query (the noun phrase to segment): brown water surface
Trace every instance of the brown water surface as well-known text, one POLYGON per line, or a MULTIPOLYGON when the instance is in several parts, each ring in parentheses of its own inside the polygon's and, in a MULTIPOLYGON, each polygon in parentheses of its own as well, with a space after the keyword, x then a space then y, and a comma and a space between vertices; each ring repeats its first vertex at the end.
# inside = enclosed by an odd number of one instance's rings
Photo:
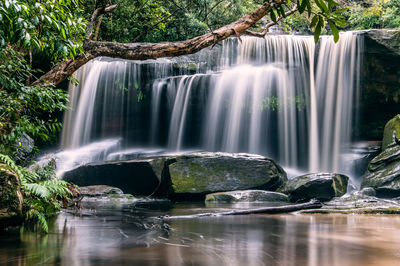
POLYGON ((171 207, 96 204, 87 206, 81 215, 65 212, 61 213, 51 225, 49 235, 41 237, 31 233, 11 234, 2 234, 0 240, 0 264, 15 265, 237 265, 400 265, 400 216, 370 215, 257 215, 222 217, 209 217, 190 219, 178 219, 165 222, 153 217, 165 214, 173 215, 223 210, 236 207, 232 205, 207 208, 202 204, 192 205, 177 204, 171 207))

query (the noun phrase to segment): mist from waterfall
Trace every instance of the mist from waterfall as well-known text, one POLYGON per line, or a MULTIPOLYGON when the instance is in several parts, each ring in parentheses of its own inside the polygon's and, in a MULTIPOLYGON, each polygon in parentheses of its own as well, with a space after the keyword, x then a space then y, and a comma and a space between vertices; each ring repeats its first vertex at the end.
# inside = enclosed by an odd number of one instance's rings
POLYGON ((78 85, 70 85, 70 109, 65 115, 61 146, 66 150, 75 149, 111 138, 120 140, 112 155, 105 156, 104 160, 128 158, 130 153, 149 151, 168 152, 195 150, 255 153, 266 155, 275 159, 284 166, 303 169, 311 172, 322 171, 341 171, 342 165, 341 156, 352 139, 352 130, 357 121, 362 44, 362 38, 353 31, 341 34, 339 43, 334 44, 331 37, 322 36, 317 46, 309 36, 268 36, 264 38, 242 37, 242 43, 233 37, 214 47, 205 49, 194 55, 169 59, 149 60, 142 62, 101 58, 91 61, 76 72, 75 77, 80 81, 78 85), (127 156, 114 157, 119 153, 127 156))

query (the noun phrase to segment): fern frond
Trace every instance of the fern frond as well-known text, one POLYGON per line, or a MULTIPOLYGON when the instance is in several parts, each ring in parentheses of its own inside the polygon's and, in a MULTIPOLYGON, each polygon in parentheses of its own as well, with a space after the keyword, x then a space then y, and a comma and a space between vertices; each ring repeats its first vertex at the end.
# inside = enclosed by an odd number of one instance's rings
POLYGON ((39 182, 38 184, 39 184, 46 187, 53 196, 60 197, 65 197, 72 196, 72 192, 68 189, 68 183, 65 181, 57 179, 51 179, 53 180, 48 180, 39 182))
POLYGON ((49 190, 44 186, 40 184, 36 183, 32 183, 28 184, 22 184, 22 189, 26 192, 39 198, 47 200, 50 198, 51 194, 49 190))
POLYGON ((0 169, 4 169, 6 168, 10 171, 17 175, 20 179, 23 177, 23 174, 20 167, 8 156, 3 154, 0 154, 0 169))
POLYGON ((45 216, 44 213, 41 212, 34 209, 30 209, 27 214, 28 219, 33 220, 35 220, 40 229, 46 233, 48 233, 48 224, 45 216))

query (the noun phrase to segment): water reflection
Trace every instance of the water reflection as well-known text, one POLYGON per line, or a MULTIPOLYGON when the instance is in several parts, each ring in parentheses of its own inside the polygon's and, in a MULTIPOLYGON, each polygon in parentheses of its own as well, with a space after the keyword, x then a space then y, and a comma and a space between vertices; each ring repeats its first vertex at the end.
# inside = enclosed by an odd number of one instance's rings
POLYGON ((201 205, 176 205, 169 210, 167 206, 147 208, 141 204, 139 209, 126 205, 101 205, 96 208, 88 208, 79 216, 69 213, 61 213, 52 225, 49 235, 42 237, 30 233, 1 235, 0 246, 0 264, 13 265, 109 265, 286 265, 400 265, 400 240, 397 236, 400 232, 400 216, 325 215, 263 215, 220 217, 208 217, 193 219, 179 219, 166 222, 153 218, 163 214, 181 214, 222 210, 230 206, 207 208, 201 205))

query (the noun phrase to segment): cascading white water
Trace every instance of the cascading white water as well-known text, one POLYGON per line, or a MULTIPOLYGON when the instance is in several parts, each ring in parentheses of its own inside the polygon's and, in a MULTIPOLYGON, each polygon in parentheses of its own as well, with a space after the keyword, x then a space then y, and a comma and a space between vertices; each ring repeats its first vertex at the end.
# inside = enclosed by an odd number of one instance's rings
MULTIPOLYGON (((102 58, 91 61, 75 73, 80 83, 76 86, 70 85, 71 110, 66 113, 62 138, 63 149, 73 149, 107 138, 120 138, 123 149, 120 154, 127 154, 127 148, 152 148, 157 147, 170 151, 193 149, 211 151, 244 152, 263 154, 276 158, 282 165, 313 171, 337 171, 341 169, 340 155, 351 140, 351 131, 354 120, 354 107, 358 98, 362 45, 362 40, 353 32, 341 34, 339 44, 334 44, 331 37, 322 37, 316 46, 312 37, 298 36, 269 36, 265 38, 243 37, 242 44, 233 38, 223 42, 221 46, 205 49, 194 55, 172 59, 152 60, 140 62, 102 58)), ((118 154, 114 149, 112 158, 123 159, 118 154)))

